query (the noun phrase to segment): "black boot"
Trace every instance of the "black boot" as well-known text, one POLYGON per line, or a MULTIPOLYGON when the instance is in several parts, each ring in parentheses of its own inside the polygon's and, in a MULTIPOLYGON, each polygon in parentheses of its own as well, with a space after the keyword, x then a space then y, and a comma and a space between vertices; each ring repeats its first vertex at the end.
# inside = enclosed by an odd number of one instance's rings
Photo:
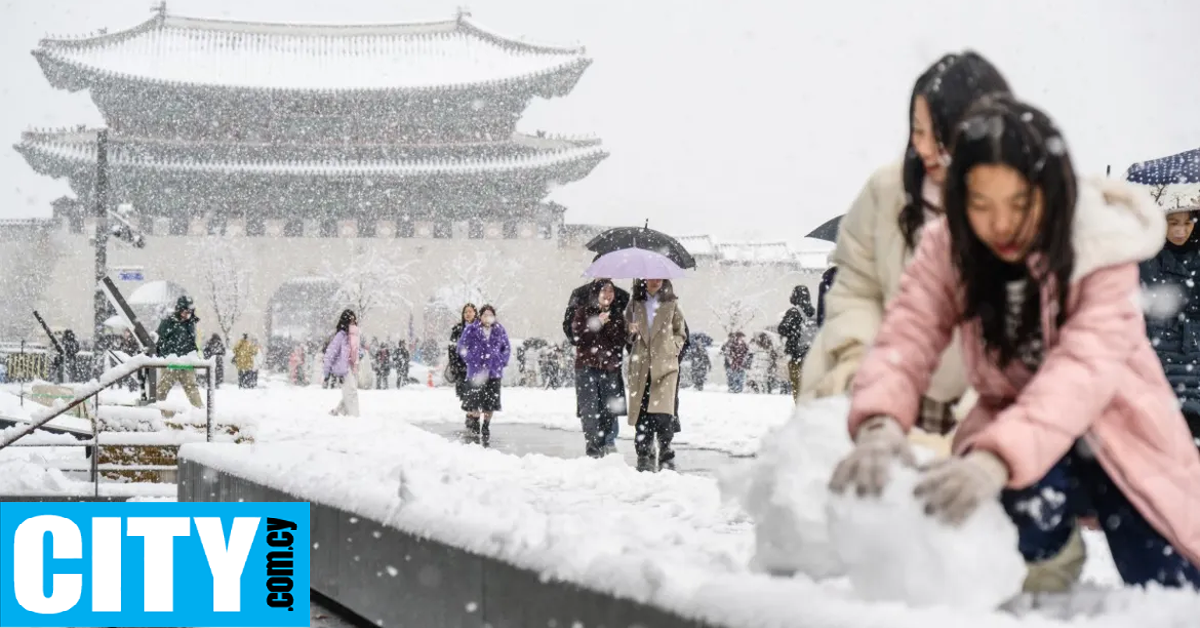
POLYGON ((676 470, 675 459, 675 454, 673 450, 669 449, 664 449, 659 452, 658 462, 660 470, 676 470))
POLYGON ((481 445, 484 447, 488 447, 490 443, 490 420, 483 420, 480 432, 481 440, 481 445))
POLYGON ((474 417, 467 415, 465 422, 466 429, 474 435, 478 435, 480 431, 480 422, 478 417, 474 417))
POLYGON ((636 470, 639 472, 657 472, 657 466, 654 459, 648 456, 638 456, 636 470))

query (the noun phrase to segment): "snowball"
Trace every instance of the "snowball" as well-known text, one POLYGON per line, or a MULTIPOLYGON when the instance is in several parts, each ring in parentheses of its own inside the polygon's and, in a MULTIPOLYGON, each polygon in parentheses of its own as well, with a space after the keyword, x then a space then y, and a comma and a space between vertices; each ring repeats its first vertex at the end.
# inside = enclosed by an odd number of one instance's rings
POLYGON ((917 606, 941 605, 990 611, 1019 594, 1026 574, 1025 564, 1017 549, 1017 530, 997 500, 984 504, 960 526, 948 526, 925 514, 923 503, 912 495, 920 472, 898 464, 893 466, 889 482, 881 498, 859 498, 852 491, 828 499, 829 536, 857 595, 872 601, 898 601, 917 606))
POLYGON ((800 572, 816 579, 839 576, 844 573, 830 540, 826 523, 825 505, 828 495, 827 485, 834 466, 852 450, 846 426, 850 401, 843 395, 799 404, 791 421, 765 434, 754 461, 725 471, 718 478, 724 498, 737 501, 754 520, 756 550, 751 562, 751 569, 776 573, 800 572))

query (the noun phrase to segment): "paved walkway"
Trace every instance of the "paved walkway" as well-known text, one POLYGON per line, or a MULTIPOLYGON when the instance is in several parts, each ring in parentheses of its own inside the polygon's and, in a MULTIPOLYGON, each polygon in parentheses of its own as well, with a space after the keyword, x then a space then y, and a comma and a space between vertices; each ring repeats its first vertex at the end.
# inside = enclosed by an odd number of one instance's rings
MULTIPOLYGON (((498 422, 492 425, 490 445, 492 449, 520 456, 532 453, 567 459, 585 456, 583 431, 573 431, 526 424, 506 424, 498 422)), ((725 452, 693 448, 685 446, 675 446, 677 472, 713 477, 716 470, 739 459, 725 452)), ((416 423, 418 427, 452 440, 468 441, 468 434, 462 423, 416 423)), ((632 440, 619 439, 617 444, 619 452, 630 466, 636 466, 636 456, 632 440)), ((623 425, 621 429, 632 428, 623 425)))

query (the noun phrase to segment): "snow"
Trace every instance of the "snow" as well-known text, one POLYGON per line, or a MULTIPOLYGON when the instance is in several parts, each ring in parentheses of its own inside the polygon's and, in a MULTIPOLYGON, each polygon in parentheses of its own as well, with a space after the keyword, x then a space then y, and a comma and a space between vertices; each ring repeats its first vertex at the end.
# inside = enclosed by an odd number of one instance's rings
POLYGON ((817 579, 844 575, 845 569, 830 539, 824 507, 828 495, 827 486, 831 470, 851 449, 852 445, 845 426, 850 403, 844 396, 804 404, 796 408, 793 419, 763 435, 756 459, 728 470, 720 479, 720 487, 726 499, 738 502, 755 520, 756 551, 751 563, 752 568, 770 573, 790 573, 796 571, 817 579))
POLYGON ((916 606, 942 605, 984 611, 997 608, 1020 593, 1026 573, 1024 561, 1017 550, 1017 530, 998 501, 985 503, 960 526, 946 526, 925 514, 923 504, 912 495, 921 475, 916 470, 897 464, 892 469, 891 479, 880 498, 861 498, 851 493, 830 498, 828 508, 828 530, 837 553, 846 569, 854 590, 865 599, 903 602, 916 606))
MULTIPOLYGON (((753 566, 756 522, 738 505, 727 500, 715 480, 672 473, 638 474, 617 458, 564 460, 532 454, 518 457, 442 439, 413 426, 410 421, 461 421, 461 413, 449 391, 412 386, 402 391, 362 391, 362 419, 330 419, 325 411, 336 403, 337 391, 287 388, 228 392, 218 407, 221 420, 258 424, 255 445, 185 444, 180 455, 307 499, 341 508, 364 525, 385 525, 610 593, 664 607, 685 616, 731 626, 843 626, 934 627, 970 625, 974 628, 1063 626, 1051 617, 1083 608, 1100 616, 1076 618, 1074 626, 1093 627, 1190 625, 1200 608, 1200 597, 1189 592, 1133 591, 1067 598, 1057 606, 1019 609, 1019 615, 946 606, 921 607, 892 601, 868 601, 848 577, 770 577, 753 566)), ((724 428, 730 442, 757 442, 768 432, 786 444, 762 453, 779 470, 793 468, 788 507, 797 519, 823 524, 826 500, 821 492, 832 464, 849 445, 844 426, 845 400, 831 400, 788 422, 790 397, 684 392, 685 432, 715 440, 724 428), (787 456, 807 441, 806 458, 787 456), (804 504, 805 489, 816 497, 804 504)), ((539 391, 514 388, 505 390, 505 411, 497 415, 495 431, 507 421, 578 426, 570 391, 539 391)), ((1111 582, 1112 565, 1101 557, 1089 570, 1111 582)))
MULTIPOLYGON (((109 150, 109 164, 127 167, 182 172, 232 172, 338 176, 347 175, 420 175, 520 171, 532 169, 549 169, 603 158, 608 153, 600 146, 577 146, 557 150, 495 158, 383 160, 375 161, 331 160, 218 160, 205 161, 160 159, 124 150, 119 144, 109 150)), ((77 133, 63 133, 57 135, 25 134, 17 150, 76 163, 95 163, 96 143, 77 133)))
POLYGON ((487 83, 503 83, 585 67, 588 61, 578 50, 523 50, 497 42, 493 36, 476 28, 457 28, 453 22, 445 24, 326 28, 272 25, 256 29, 249 25, 169 17, 161 26, 129 31, 127 36, 95 39, 77 43, 45 42, 38 52, 52 59, 119 76, 158 82, 266 89, 329 90, 428 89, 487 83))
POLYGON ((132 291, 127 299, 128 305, 149 305, 153 306, 164 305, 169 305, 173 306, 178 298, 185 295, 184 289, 170 281, 162 280, 156 280, 142 284, 132 291))

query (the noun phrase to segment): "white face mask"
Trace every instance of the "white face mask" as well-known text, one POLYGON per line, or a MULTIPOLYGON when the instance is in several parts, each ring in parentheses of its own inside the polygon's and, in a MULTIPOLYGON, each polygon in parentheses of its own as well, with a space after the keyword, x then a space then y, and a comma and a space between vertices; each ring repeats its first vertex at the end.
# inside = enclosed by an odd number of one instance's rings
POLYGON ((483 324, 491 326, 495 321, 495 317, 491 315, 486 315, 482 317, 483 324))

